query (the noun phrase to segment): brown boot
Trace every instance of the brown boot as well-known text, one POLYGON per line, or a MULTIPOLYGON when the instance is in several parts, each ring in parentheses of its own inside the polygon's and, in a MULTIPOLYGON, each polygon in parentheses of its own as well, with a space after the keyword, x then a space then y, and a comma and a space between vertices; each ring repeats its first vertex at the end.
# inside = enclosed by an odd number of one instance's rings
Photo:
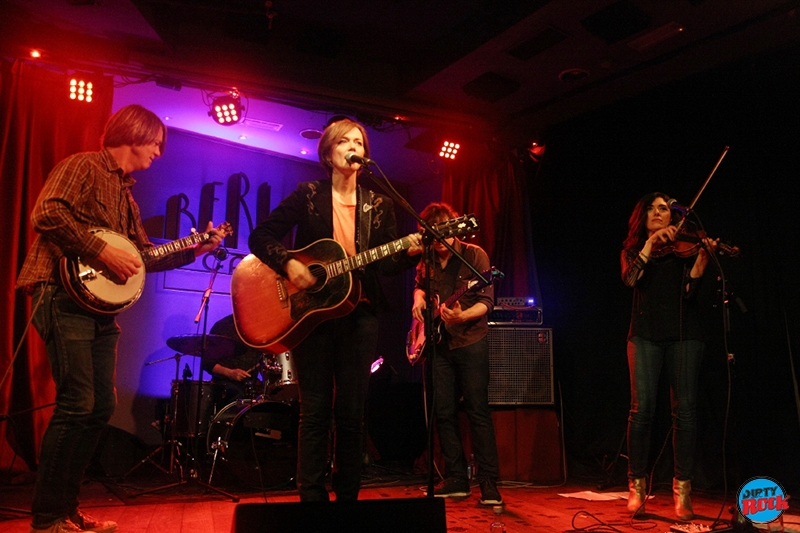
POLYGON ((633 516, 640 516, 645 514, 646 484, 646 478, 635 478, 633 479, 629 479, 629 494, 627 508, 629 512, 633 513, 633 516))
POLYGON ((694 515, 690 498, 691 486, 691 480, 680 480, 674 477, 673 482, 673 494, 675 513, 679 519, 687 521, 692 519, 694 515))

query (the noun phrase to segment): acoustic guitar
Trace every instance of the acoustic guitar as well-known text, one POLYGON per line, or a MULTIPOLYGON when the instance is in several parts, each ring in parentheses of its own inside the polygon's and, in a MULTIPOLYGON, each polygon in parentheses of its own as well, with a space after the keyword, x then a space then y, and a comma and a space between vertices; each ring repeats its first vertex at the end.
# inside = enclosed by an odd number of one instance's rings
MULTIPOLYGON (((424 323, 414 318, 407 336, 406 349, 406 354, 409 362, 412 366, 417 363, 421 363, 425 361, 424 351, 427 346, 424 323)), ((481 273, 482 279, 472 279, 449 297, 444 303, 450 309, 463 295, 470 291, 480 290, 497 280, 504 277, 503 273, 494 267, 481 273)), ((433 323, 434 343, 438 344, 441 339, 441 322, 440 311, 437 298, 437 305, 433 313, 433 323)))
MULTIPOLYGON (((142 294, 145 280, 145 268, 140 268, 138 273, 124 281, 118 278, 103 262, 96 258, 68 257, 62 255, 59 265, 60 279, 67 292, 76 303, 88 311, 101 314, 115 314, 132 306, 142 294)), ((110 245, 139 256, 143 264, 160 257, 207 241, 211 237, 211 233, 195 233, 183 238, 140 251, 133 242, 121 234, 106 228, 92 228, 90 232, 110 245)), ((233 234, 233 229, 227 221, 217 227, 215 232, 227 236, 233 234)))
MULTIPOLYGON (((318 281, 314 286, 303 290, 296 287, 285 277, 277 273, 252 254, 245 257, 237 266, 232 275, 231 288, 234 321, 239 335, 249 346, 274 353, 281 353, 293 349, 319 324, 326 320, 347 315, 354 309, 361 296, 360 282, 352 277, 352 271, 379 260, 407 249, 412 245, 411 236, 407 236, 349 257, 342 246, 332 239, 321 239, 299 250, 291 251, 292 256, 306 265, 318 281)), ((474 215, 465 215, 436 225, 435 229, 446 238, 473 233, 478 230, 478 222, 474 215)))

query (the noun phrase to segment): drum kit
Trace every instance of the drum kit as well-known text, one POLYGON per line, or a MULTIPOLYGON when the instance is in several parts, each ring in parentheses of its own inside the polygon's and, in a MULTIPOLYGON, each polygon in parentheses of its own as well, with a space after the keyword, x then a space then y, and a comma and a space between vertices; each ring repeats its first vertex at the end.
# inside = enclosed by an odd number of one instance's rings
POLYGON ((207 484, 210 485, 217 463, 244 484, 257 488, 284 486, 294 481, 297 452, 297 430, 299 418, 299 392, 292 365, 291 352, 277 354, 261 353, 256 364, 245 371, 253 375, 254 371, 259 376, 246 380, 243 384, 244 396, 231 400, 225 397, 225 386, 215 381, 193 381, 187 367, 183 379, 179 379, 180 359, 184 356, 201 357, 212 366, 234 357, 236 346, 234 339, 220 335, 207 334, 178 336, 167 339, 167 345, 177 352, 175 356, 146 363, 150 365, 174 359, 176 363, 175 378, 172 383, 168 412, 164 418, 164 444, 141 462, 153 462, 151 458, 168 446, 170 453, 169 471, 158 465, 162 470, 172 473, 175 466, 180 469, 183 478, 183 466, 179 458, 183 444, 179 439, 188 439, 194 444, 198 455, 204 455, 212 462, 207 484))

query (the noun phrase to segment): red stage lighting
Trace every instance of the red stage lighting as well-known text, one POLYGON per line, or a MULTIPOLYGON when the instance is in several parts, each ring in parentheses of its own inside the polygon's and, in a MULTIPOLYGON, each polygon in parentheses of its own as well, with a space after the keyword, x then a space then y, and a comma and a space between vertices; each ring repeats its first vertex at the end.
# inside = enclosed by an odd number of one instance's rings
POLYGON ((93 82, 72 77, 69 82, 69 98, 76 101, 91 102, 93 99, 93 82))
POLYGON ((439 151, 439 156, 444 158, 454 160, 460 148, 460 144, 448 141, 444 141, 439 151))

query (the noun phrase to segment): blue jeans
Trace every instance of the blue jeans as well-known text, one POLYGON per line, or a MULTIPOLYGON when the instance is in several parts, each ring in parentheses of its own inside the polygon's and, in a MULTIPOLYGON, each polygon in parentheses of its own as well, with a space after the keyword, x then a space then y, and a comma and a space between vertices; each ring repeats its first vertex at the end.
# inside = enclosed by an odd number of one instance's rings
POLYGON ((33 315, 33 324, 44 341, 56 389, 56 407, 42 440, 35 490, 32 505, 32 525, 36 528, 46 528, 76 511, 81 481, 94 453, 99 438, 116 406, 115 378, 116 350, 120 330, 113 316, 93 314, 82 309, 74 303, 62 287, 55 285, 36 288, 33 295, 34 304, 43 298, 33 315))
POLYGON ((674 477, 681 480, 691 479, 694 463, 697 429, 697 400, 699 375, 705 343, 697 340, 690 340, 666 342, 653 342, 635 336, 628 341, 627 348, 631 388, 631 404, 628 425, 627 441, 629 458, 628 477, 632 478, 646 478, 651 436, 651 427, 656 407, 659 379, 662 368, 666 369, 670 390, 670 397, 673 431, 674 477))
POLYGON ((467 480, 467 461, 464 455, 458 419, 459 400, 463 396, 465 412, 470 423, 473 450, 478 468, 477 475, 479 481, 497 481, 499 477, 499 464, 493 423, 488 401, 488 386, 490 372, 488 342, 484 339, 465 347, 449 350, 442 344, 438 345, 433 363, 434 408, 442 456, 445 463, 445 479, 467 480))
POLYGON ((329 501, 325 484, 332 419, 335 424, 332 449, 335 466, 331 485, 338 501, 356 501, 360 490, 364 437, 363 420, 370 376, 370 368, 375 356, 378 338, 378 319, 369 305, 361 303, 349 315, 323 322, 301 343, 292 352, 294 368, 297 377, 300 395, 300 421, 299 425, 297 483, 301 501, 329 501))

